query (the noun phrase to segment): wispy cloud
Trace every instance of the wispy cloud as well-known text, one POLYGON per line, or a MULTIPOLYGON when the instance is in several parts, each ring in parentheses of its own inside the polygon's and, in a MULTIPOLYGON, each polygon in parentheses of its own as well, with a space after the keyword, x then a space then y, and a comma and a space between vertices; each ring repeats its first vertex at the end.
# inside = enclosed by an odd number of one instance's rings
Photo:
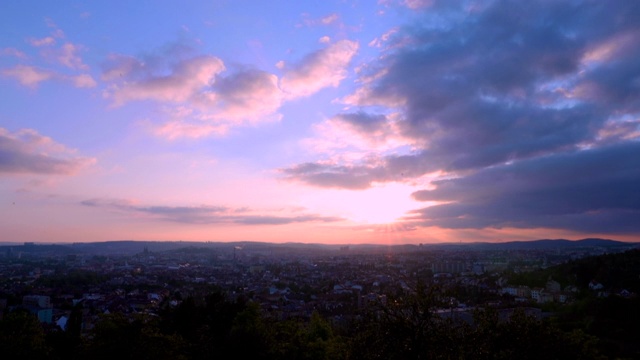
POLYGON ((35 47, 51 46, 55 44, 56 44, 56 42, 55 38, 51 36, 46 36, 48 37, 40 38, 32 38, 28 39, 29 44, 30 44, 35 47))
POLYGON ((25 86, 33 88, 42 82, 56 77, 56 74, 54 72, 32 66, 22 65, 17 65, 12 68, 2 70, 2 74, 3 76, 15 78, 21 84, 25 86))
POLYGON ((2 76, 14 78, 21 84, 30 88, 36 88, 40 83, 51 80, 56 80, 69 83, 78 88, 92 88, 97 86, 97 83, 90 74, 69 75, 65 75, 49 70, 33 66, 23 65, 17 65, 13 67, 5 69, 1 71, 2 76))
POLYGON ((0 56, 11 56, 22 59, 26 59, 27 55, 23 52, 15 48, 4 48, 0 50, 0 56))
POLYGON ((124 212, 143 214, 147 215, 158 220, 175 222, 187 224, 219 224, 262 225, 282 225, 294 223, 323 223, 344 221, 340 218, 323 216, 313 214, 299 214, 295 212, 289 212, 285 214, 271 214, 246 208, 232 208, 224 206, 210 206, 206 205, 196 206, 145 206, 129 200, 117 199, 88 199, 80 203, 85 206, 112 209, 124 212))
POLYGON ((274 75, 263 71, 252 69, 245 69, 226 76, 221 76, 216 79, 211 88, 212 92, 205 95, 204 103, 217 106, 220 110, 220 114, 213 116, 220 119, 225 118, 230 118, 252 122, 258 121, 268 115, 275 113, 281 105, 283 98, 282 93, 278 87, 278 78, 274 75))
POLYGON ((190 100, 201 93, 205 93, 209 85, 213 82, 215 75, 221 72, 225 69, 223 62, 218 58, 211 56, 202 56, 180 61, 171 67, 169 74, 158 74, 155 69, 151 69, 143 62, 134 58, 114 55, 110 58, 102 78, 114 82, 105 93, 105 97, 111 100, 115 106, 120 106, 127 102, 143 100, 165 101, 178 103, 190 100))
POLYGON ((82 50, 83 47, 79 45, 71 43, 66 43, 61 46, 59 50, 52 54, 59 63, 69 68, 77 70, 87 70, 88 66, 84 63, 82 59, 77 53, 82 50))
POLYGON ((87 74, 82 74, 74 76, 73 76, 69 78, 73 83, 75 87, 82 88, 92 88, 97 86, 97 82, 96 81, 91 75, 87 74))
POLYGON ((50 80, 56 80, 73 85, 78 88, 92 88, 98 86, 95 80, 88 72, 89 66, 83 62, 80 52, 86 49, 83 45, 71 43, 67 41, 57 48, 58 40, 66 38, 64 32, 60 29, 49 19, 45 19, 47 26, 52 29, 50 36, 42 38, 30 38, 26 41, 34 47, 40 48, 40 59, 29 59, 25 53, 15 48, 5 48, 0 51, 0 55, 7 56, 13 56, 21 60, 32 60, 1 70, 1 75, 15 78, 20 84, 34 89, 41 83, 50 80), (39 60, 43 64, 33 65, 35 60, 39 60), (60 65, 67 69, 61 71, 60 65))
POLYGON ((377 154, 400 147, 410 145, 410 141, 401 136, 395 121, 391 120, 395 115, 372 114, 361 111, 350 113, 341 113, 314 126, 315 136, 311 138, 303 140, 305 146, 317 153, 338 154, 346 158, 350 151, 356 153, 358 158, 362 158, 364 154, 373 152, 377 154))
POLYGON ((435 2, 435 0, 403 0, 401 3, 411 9, 419 9, 426 8, 432 6, 435 2))
POLYGON ((348 40, 341 40, 323 49, 310 54, 305 57, 298 63, 291 66, 285 66, 285 73, 281 80, 280 85, 283 90, 291 97, 307 96, 327 87, 336 87, 347 75, 347 67, 354 56, 357 52, 359 46, 357 42, 348 40))
POLYGON ((95 163, 96 159, 76 156, 74 151, 35 131, 30 129, 23 129, 13 133, 0 127, 0 174, 8 175, 13 174, 49 174, 70 175, 76 173, 81 169, 95 163))
POLYGON ((159 125, 148 122, 144 123, 150 130, 150 132, 160 137, 170 140, 174 140, 180 138, 191 138, 195 139, 199 138, 208 137, 212 135, 222 136, 228 132, 229 126, 225 124, 213 124, 202 121, 197 121, 190 119, 174 119, 159 125))
POLYGON ((382 48, 386 47, 388 43, 393 36, 399 32, 399 28, 393 28, 385 33, 379 37, 376 38, 369 42, 369 46, 378 48, 382 48))
POLYGON ((327 26, 333 24, 339 21, 340 16, 336 13, 332 13, 322 17, 318 18, 311 18, 310 15, 305 13, 306 14, 302 14, 302 21, 304 25, 309 27, 318 26, 327 26))

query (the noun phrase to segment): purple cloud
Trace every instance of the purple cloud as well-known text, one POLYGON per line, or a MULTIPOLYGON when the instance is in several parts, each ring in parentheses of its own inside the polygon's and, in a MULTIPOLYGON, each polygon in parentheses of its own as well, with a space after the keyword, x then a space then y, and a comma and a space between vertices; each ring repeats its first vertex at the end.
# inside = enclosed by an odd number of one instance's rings
POLYGON ((94 163, 96 159, 75 156, 73 151, 45 136, 41 135, 34 130, 29 129, 25 129, 12 133, 5 129, 0 128, 0 174, 51 174, 70 175, 75 173, 81 169, 94 163))
POLYGON ((121 212, 145 214, 162 221, 168 221, 187 224, 219 224, 223 223, 249 225, 279 225, 295 223, 319 222, 321 223, 343 221, 343 218, 322 216, 313 214, 293 214, 275 215, 265 214, 246 208, 231 208, 224 206, 211 206, 207 205, 195 206, 160 206, 156 205, 148 206, 140 205, 133 201, 121 199, 88 199, 79 203, 84 206, 116 210, 121 212))
POLYGON ((468 176, 434 182, 435 190, 419 190, 412 195, 419 201, 435 201, 444 203, 414 211, 411 219, 424 226, 435 225, 448 228, 460 228, 511 227, 528 228, 543 227, 595 232, 600 231, 619 233, 640 231, 640 224, 637 220, 640 216, 640 168, 638 161, 640 142, 630 141, 592 149, 575 151, 554 156, 537 158, 485 169, 468 176))
POLYGON ((632 219, 638 215, 638 208, 630 203, 630 198, 638 203, 640 127, 638 121, 640 97, 640 8, 634 2, 618 1, 605 3, 580 1, 529 2, 503 1, 466 8, 457 3, 433 1, 422 14, 422 20, 389 32, 370 46, 384 47, 383 54, 377 61, 361 67, 361 87, 343 101, 361 111, 342 118, 357 127, 361 136, 392 123, 392 119, 375 114, 397 113, 393 123, 412 151, 401 153, 378 152, 373 162, 370 155, 360 161, 331 159, 294 165, 280 170, 287 179, 321 187, 366 189, 375 182, 408 181, 429 174, 440 173, 445 180, 434 183, 436 190, 416 192, 416 199, 449 202, 416 211, 415 220, 419 225, 462 228, 547 226, 587 231, 608 230, 638 230, 632 219))
POLYGON ((336 87, 347 76, 347 67, 357 52, 359 46, 357 42, 348 40, 341 40, 323 49, 319 50, 304 57, 300 62, 289 67, 285 67, 285 73, 280 82, 281 88, 292 97, 308 96, 326 87, 336 87))

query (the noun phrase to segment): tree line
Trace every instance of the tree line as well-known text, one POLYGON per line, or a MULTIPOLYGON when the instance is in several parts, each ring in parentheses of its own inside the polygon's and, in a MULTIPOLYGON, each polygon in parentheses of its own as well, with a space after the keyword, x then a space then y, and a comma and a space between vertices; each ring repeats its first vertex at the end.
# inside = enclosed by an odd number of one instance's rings
POLYGON ((126 315, 119 313, 105 314, 87 334, 81 332, 81 311, 75 308, 69 319, 66 330, 50 330, 45 332, 35 317, 25 311, 8 312, 0 322, 0 352, 4 359, 236 359, 503 359, 602 359, 597 339, 579 330, 565 331, 548 322, 539 320, 517 311, 508 319, 501 319, 495 309, 478 310, 470 322, 440 315, 436 310, 444 304, 433 289, 420 288, 414 293, 390 298, 387 303, 368 307, 348 321, 333 323, 316 311, 309 319, 291 319, 279 320, 264 316, 257 305, 243 298, 231 299, 221 292, 214 292, 200 299, 188 298, 175 307, 166 307, 157 315, 126 315))

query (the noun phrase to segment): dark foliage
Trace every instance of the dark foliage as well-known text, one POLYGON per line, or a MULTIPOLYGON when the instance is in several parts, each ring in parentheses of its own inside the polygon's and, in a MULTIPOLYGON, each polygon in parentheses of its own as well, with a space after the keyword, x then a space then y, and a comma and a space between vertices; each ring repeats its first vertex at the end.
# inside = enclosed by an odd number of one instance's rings
MULTIPOLYGON (((449 297, 459 295, 433 287, 418 286, 411 290, 398 290, 384 302, 354 312, 354 320, 335 325, 316 312, 310 318, 277 320, 263 315, 258 305, 241 297, 231 297, 218 289, 203 297, 185 297, 175 294, 180 304, 172 308, 167 302, 157 315, 146 314, 128 315, 117 313, 102 316, 88 333, 81 329, 83 312, 80 307, 72 308, 66 331, 49 329, 46 333, 32 314, 22 311, 7 312, 0 322, 0 352, 2 359, 249 359, 299 359, 303 360, 350 359, 569 359, 640 358, 640 298, 617 296, 615 291, 623 289, 638 293, 640 251, 630 251, 625 253, 579 260, 529 275, 531 281, 540 283, 551 277, 564 284, 576 284, 584 293, 574 303, 561 307, 551 320, 540 320, 516 309, 504 317, 504 311, 490 308, 478 310, 472 316, 464 317, 449 309, 449 297), (600 281, 613 291, 610 297, 601 297, 587 289, 591 280, 600 281)), ((74 280, 87 285, 100 281, 100 274, 78 273, 73 281, 62 278, 49 278, 47 285, 74 287, 74 280)))
POLYGON ((21 310, 16 310, 5 315, 4 319, 0 323, 0 353, 3 359, 48 359, 51 352, 51 349, 46 341, 45 334, 37 319, 28 312, 21 310))
POLYGON ((351 339, 349 358, 354 359, 595 359, 601 358, 597 348, 597 340, 579 331, 571 332, 564 332, 549 324, 528 316, 522 311, 515 310, 507 319, 498 316, 498 312, 493 309, 478 310, 471 321, 457 317, 452 313, 438 313, 434 311, 441 303, 434 291, 419 290, 416 296, 409 296, 393 300, 391 304, 380 307, 360 321, 354 335, 351 339))

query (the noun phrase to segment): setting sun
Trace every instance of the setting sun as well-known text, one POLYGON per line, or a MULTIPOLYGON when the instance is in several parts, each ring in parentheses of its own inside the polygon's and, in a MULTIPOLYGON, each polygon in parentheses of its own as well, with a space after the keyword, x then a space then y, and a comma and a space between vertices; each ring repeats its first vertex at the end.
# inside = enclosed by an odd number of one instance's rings
POLYGON ((628 194, 638 194, 640 139, 639 103, 637 54, 640 44, 636 1, 622 1, 611 7, 582 1, 526 2, 526 15, 515 21, 510 16, 524 10, 518 2, 481 2, 482 6, 442 5, 430 0, 355 2, 246 2, 193 0, 188 2, 154 2, 150 14, 147 2, 129 2, 126 7, 64 2, 0 2, 0 21, 7 30, 0 40, 0 199, 0 242, 73 242, 130 239, 221 241, 380 242, 418 242, 483 238, 489 241, 527 237, 522 233, 636 239, 640 233, 639 210, 628 194), (495 34, 517 34, 505 40, 495 34), (542 29, 537 19, 548 19, 542 29))
POLYGON ((360 191, 328 190, 323 191, 309 199, 305 199, 314 211, 330 212, 354 222, 372 224, 385 224, 394 222, 404 216, 406 212, 425 205, 412 199, 411 195, 416 189, 408 185, 400 183, 392 183, 388 184, 376 184, 372 188, 360 191))

